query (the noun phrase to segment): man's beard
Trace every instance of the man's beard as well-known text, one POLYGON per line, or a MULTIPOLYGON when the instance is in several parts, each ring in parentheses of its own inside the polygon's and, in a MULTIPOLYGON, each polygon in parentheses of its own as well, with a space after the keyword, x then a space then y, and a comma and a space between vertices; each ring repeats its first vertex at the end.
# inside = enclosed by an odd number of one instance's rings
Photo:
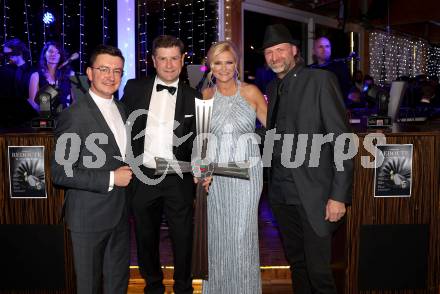
POLYGON ((291 60, 289 64, 289 60, 286 60, 278 64, 278 66, 276 66, 268 64, 269 66, 275 74, 279 75, 284 73, 285 74, 295 67, 295 63, 294 60, 291 60))
POLYGON ((273 72, 277 74, 280 73, 285 72, 288 67, 287 66, 284 62, 282 63, 278 66, 270 65, 269 66, 272 70, 273 72))

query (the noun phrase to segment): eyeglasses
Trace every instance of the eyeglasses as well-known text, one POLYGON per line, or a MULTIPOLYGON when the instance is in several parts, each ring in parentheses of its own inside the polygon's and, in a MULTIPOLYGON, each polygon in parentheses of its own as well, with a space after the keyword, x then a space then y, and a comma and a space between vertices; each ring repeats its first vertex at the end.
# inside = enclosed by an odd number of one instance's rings
POLYGON ((120 68, 112 69, 108 67, 104 66, 99 66, 101 67, 89 67, 93 69, 99 70, 101 74, 105 74, 107 75, 111 73, 112 73, 116 76, 122 77, 124 71, 121 69, 120 68))

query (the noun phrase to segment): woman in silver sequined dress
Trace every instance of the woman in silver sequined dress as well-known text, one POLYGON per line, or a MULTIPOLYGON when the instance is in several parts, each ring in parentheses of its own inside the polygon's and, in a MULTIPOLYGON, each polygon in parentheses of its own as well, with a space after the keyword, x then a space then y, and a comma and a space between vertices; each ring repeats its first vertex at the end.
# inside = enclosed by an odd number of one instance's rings
POLYGON ((261 282, 259 262, 258 223, 258 205, 263 185, 262 166, 258 144, 254 133, 256 118, 264 125, 266 124, 267 105, 263 95, 255 85, 242 83, 237 79, 238 75, 237 65, 239 61, 236 49, 232 43, 226 41, 213 44, 208 53, 208 63, 211 69, 211 74, 215 79, 215 85, 202 91, 204 99, 214 99, 211 126, 211 132, 217 139, 208 143, 208 157, 215 162, 250 161, 250 180, 245 180, 217 175, 213 177, 208 196, 208 244, 209 280, 203 282, 203 294, 209 294, 256 294, 261 293, 261 282))

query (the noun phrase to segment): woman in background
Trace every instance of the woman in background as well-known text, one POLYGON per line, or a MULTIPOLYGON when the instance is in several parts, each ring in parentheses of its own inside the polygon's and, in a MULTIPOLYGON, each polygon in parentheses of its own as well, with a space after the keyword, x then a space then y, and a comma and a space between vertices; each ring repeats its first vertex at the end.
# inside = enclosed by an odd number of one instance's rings
POLYGON ((65 52, 57 42, 50 41, 45 44, 42 50, 39 63, 39 69, 31 75, 29 85, 29 97, 28 101, 36 111, 40 111, 39 105, 35 100, 39 90, 48 85, 53 86, 59 93, 58 98, 52 106, 52 111, 59 112, 70 105, 73 101, 71 91, 70 76, 74 76, 74 72, 70 68, 69 64, 61 66, 66 60, 65 52))
POLYGON ((239 59, 236 48, 231 42, 223 41, 212 45, 208 53, 208 61, 211 71, 208 77, 212 82, 212 75, 215 79, 215 85, 204 90, 203 95, 204 99, 214 99, 211 126, 211 132, 217 139, 215 143, 209 141, 207 153, 210 159, 217 163, 250 161, 250 180, 227 177, 217 175, 213 176, 208 198, 208 245, 209 281, 203 281, 203 293, 221 294, 256 294, 261 293, 261 281, 259 261, 258 222, 258 206, 263 184, 263 168, 258 144, 250 139, 249 135, 253 136, 255 131, 256 117, 265 126, 267 107, 264 97, 256 86, 238 81, 238 69, 239 59))

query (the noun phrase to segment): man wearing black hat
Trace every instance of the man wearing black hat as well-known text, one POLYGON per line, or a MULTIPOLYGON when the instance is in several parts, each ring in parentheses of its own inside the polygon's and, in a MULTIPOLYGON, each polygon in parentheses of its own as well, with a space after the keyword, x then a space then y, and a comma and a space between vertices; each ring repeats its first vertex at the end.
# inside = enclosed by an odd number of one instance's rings
POLYGON ((268 85, 268 95, 269 99, 268 122, 269 129, 276 129, 277 134, 281 134, 281 139, 275 141, 270 175, 269 194, 270 203, 281 232, 286 256, 291 267, 294 293, 336 293, 330 265, 331 253, 331 237, 346 212, 346 204, 351 202, 351 193, 353 164, 352 160, 341 160, 334 155, 343 154, 347 146, 344 141, 340 144, 334 144, 337 136, 344 133, 350 133, 346 120, 342 95, 335 76, 329 72, 305 67, 298 48, 298 41, 294 40, 286 26, 276 24, 267 27, 262 48, 267 63, 278 77, 268 85), (306 135, 306 145, 295 139, 306 135), (303 158, 302 164, 293 165, 303 158))

